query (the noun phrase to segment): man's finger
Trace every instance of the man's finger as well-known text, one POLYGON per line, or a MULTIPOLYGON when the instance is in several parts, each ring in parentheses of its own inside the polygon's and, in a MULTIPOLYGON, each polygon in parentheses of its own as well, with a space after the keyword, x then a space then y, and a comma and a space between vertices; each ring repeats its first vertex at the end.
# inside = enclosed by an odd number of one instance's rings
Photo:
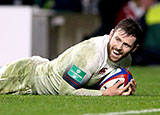
POLYGON ((130 81, 132 82, 131 83, 132 93, 130 94, 134 94, 136 90, 136 83, 134 79, 130 81))
POLYGON ((134 79, 131 80, 132 84, 135 84, 133 85, 136 89, 137 84, 134 79))
POLYGON ((121 89, 122 92, 124 92, 129 88, 131 83, 129 82, 126 86, 121 89))
POLYGON ((130 95, 132 91, 131 87, 129 87, 127 92, 123 92, 122 94, 123 96, 130 95))
POLYGON ((124 80, 120 80, 122 81, 118 81, 115 85, 117 88, 121 86, 124 82, 124 80))

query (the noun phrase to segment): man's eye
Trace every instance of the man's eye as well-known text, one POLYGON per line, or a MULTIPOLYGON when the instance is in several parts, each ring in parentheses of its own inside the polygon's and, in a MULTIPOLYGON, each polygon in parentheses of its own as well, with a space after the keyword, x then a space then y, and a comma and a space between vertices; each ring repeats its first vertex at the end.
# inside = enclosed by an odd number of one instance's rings
POLYGON ((120 39, 118 38, 116 38, 116 41, 120 42, 120 39))
POLYGON ((124 46, 127 48, 130 46, 126 45, 124 46))
POLYGON ((127 48, 130 48, 131 46, 127 44, 125 44, 123 45, 127 48))

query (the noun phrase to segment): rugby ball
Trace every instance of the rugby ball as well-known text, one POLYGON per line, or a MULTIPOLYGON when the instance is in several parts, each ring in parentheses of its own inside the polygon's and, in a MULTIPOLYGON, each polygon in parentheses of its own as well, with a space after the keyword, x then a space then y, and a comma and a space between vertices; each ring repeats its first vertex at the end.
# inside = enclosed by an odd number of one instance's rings
POLYGON ((102 81, 99 85, 99 89, 101 90, 105 90, 110 87, 114 85, 119 81, 124 80, 124 84, 123 84, 118 88, 122 88, 128 84, 132 78, 133 78, 131 73, 125 68, 117 68, 115 69, 107 75, 106 75, 102 81))

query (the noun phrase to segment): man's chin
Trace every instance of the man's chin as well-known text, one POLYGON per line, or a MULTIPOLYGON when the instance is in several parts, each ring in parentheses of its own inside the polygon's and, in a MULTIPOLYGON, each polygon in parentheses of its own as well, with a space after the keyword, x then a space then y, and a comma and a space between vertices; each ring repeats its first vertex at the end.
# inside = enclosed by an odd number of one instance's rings
POLYGON ((109 56, 109 60, 115 63, 119 62, 120 61, 124 58, 128 56, 129 53, 127 53, 127 54, 116 58, 112 57, 109 56))
POLYGON ((115 58, 111 57, 113 58, 109 57, 109 60, 115 63, 121 60, 123 58, 115 58))
POLYGON ((116 63, 121 60, 113 60, 111 59, 109 60, 115 63, 116 63))

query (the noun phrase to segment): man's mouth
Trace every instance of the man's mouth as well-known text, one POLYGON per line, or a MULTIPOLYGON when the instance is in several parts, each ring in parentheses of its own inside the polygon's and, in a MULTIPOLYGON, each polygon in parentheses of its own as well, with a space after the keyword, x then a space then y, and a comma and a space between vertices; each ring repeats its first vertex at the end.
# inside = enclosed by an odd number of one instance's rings
POLYGON ((115 55, 121 55, 123 53, 121 52, 120 52, 114 49, 113 52, 115 55))

